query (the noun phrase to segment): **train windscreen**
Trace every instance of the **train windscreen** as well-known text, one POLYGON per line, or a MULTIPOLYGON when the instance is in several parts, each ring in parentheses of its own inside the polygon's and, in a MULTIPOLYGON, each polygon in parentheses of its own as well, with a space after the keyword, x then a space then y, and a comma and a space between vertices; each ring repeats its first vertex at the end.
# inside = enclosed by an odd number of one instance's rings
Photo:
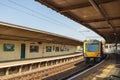
POLYGON ((90 52, 94 52, 98 51, 98 44, 94 43, 90 44, 86 44, 86 51, 90 52))

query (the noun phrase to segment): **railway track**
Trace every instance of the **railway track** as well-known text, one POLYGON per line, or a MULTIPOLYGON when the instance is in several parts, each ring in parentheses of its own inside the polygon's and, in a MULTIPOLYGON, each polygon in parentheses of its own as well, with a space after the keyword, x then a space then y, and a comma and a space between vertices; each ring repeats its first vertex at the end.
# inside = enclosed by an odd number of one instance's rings
POLYGON ((65 78, 65 80, 73 80, 73 79, 86 73, 97 66, 104 62, 105 60, 101 61, 100 63, 92 65, 90 65, 86 67, 82 70, 74 74, 69 77, 65 78))
POLYGON ((79 69, 79 67, 84 67, 85 66, 84 61, 80 61, 82 62, 78 62, 77 64, 73 65, 73 67, 71 67, 71 69, 65 71, 55 75, 42 79, 45 80, 60 80, 64 79, 70 75, 74 74, 73 73, 73 71, 78 71, 79 69))
POLYGON ((95 68, 101 64, 106 60, 106 58, 101 61, 102 62, 96 63, 92 63, 88 65, 87 63, 88 66, 83 69, 84 70, 79 71, 74 74, 69 76, 70 77, 65 78, 65 80, 72 80, 77 77, 87 73, 89 71, 94 68, 95 68))
MULTIPOLYGON (((28 75, 24 75, 23 73, 23 76, 19 77, 21 76, 11 79, 7 79, 10 80, 22 80, 20 79, 25 80, 82 80, 80 79, 75 78, 78 77, 76 75, 80 76, 78 74, 82 75, 83 74, 87 74, 84 72, 88 72, 86 70, 90 71, 87 69, 91 68, 96 65, 96 66, 100 64, 101 63, 96 64, 98 63, 92 64, 94 63, 88 64, 87 64, 83 61, 85 60, 80 59, 82 60, 78 59, 80 60, 76 60, 75 62, 72 62, 58 66, 57 66, 53 68, 49 68, 45 70, 41 71, 43 70, 35 72, 34 72, 28 75)), ((108 56, 107 60, 109 58, 108 56)))
POLYGON ((74 74, 69 77, 65 79, 62 80, 101 80, 105 79, 106 80, 105 78, 110 75, 108 75, 111 69, 112 70, 114 68, 112 64, 114 63, 114 56, 113 55, 111 56, 108 55, 104 60, 97 64, 93 66, 89 67, 89 68, 82 71, 77 74, 74 74))
POLYGON ((73 78, 77 77, 78 76, 84 74, 86 73, 84 72, 90 71, 88 70, 93 67, 93 68, 99 65, 105 61, 104 59, 103 61, 99 63, 95 63, 87 64, 83 61, 76 64, 75 64, 73 68, 64 72, 51 76, 44 79, 42 80, 73 80, 71 79, 75 80, 73 78), (87 70, 87 71, 86 71, 86 70, 87 70), (76 75, 77 75, 77 76, 76 76, 76 75))

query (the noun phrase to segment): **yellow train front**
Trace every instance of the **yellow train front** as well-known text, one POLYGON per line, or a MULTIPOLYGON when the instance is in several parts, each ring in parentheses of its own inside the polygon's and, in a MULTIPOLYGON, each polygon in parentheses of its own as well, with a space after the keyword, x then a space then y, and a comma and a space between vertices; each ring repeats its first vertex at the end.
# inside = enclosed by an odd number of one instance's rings
POLYGON ((84 51, 83 55, 85 59, 86 63, 88 63, 93 60, 95 62, 100 62, 103 57, 102 48, 102 43, 100 41, 96 40, 87 40, 89 41, 84 41, 84 51))

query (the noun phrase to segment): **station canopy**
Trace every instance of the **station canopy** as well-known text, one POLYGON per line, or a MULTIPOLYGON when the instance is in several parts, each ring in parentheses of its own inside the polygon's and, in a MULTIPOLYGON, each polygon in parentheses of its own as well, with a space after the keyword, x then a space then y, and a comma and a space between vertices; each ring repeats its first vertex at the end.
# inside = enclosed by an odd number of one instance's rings
POLYGON ((35 0, 37 1, 56 11, 79 23, 85 26, 90 29, 91 29, 103 37, 104 37, 107 43, 113 43, 120 42, 120 0, 35 0))
POLYGON ((0 40, 15 40, 22 41, 20 40, 25 41, 38 42, 40 45, 42 42, 51 43, 61 44, 68 45, 82 45, 82 42, 78 40, 73 39, 68 37, 56 34, 43 31, 34 29, 21 26, 8 23, 2 22, 0 22, 0 40))

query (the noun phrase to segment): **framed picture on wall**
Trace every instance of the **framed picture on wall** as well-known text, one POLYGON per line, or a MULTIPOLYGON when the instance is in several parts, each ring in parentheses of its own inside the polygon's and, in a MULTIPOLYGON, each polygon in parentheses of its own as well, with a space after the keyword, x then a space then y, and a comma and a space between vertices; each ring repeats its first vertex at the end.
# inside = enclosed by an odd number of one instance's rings
POLYGON ((39 46, 34 45, 30 45, 30 53, 35 52, 39 52, 39 46))
POLYGON ((46 46, 46 52, 52 52, 52 47, 50 46, 46 46))
POLYGON ((64 47, 60 47, 60 51, 64 51, 64 47))
POLYGON ((4 44, 3 45, 3 50, 6 51, 14 51, 15 45, 10 43, 6 43, 4 44))

